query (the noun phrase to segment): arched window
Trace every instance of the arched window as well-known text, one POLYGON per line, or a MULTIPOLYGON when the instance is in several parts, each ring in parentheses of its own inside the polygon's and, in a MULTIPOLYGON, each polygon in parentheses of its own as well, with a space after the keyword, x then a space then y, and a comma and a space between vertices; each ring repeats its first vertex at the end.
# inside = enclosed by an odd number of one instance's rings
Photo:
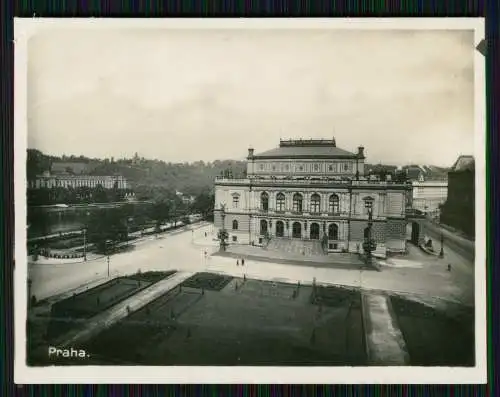
POLYGON ((317 194, 313 194, 311 197, 311 204, 310 209, 311 213, 319 213, 320 211, 320 205, 321 199, 319 195, 317 194))
POLYGON ((265 211, 268 211, 269 207, 269 195, 265 192, 264 191, 261 195, 261 209, 265 211))
POLYGON ((282 193, 278 193, 276 197, 276 210, 279 211, 285 211, 285 195, 282 193))
POLYGON ((328 238, 329 240, 333 240, 335 241, 339 239, 338 236, 338 226, 335 224, 330 224, 328 230, 328 238))
POLYGON ((268 228, 267 221, 265 220, 261 220, 260 223, 260 233, 261 235, 265 235, 267 232, 268 228))
POLYGON ((301 194, 297 193, 293 195, 293 211, 296 212, 302 212, 302 207, 303 199, 301 194))
POLYGON ((238 222, 237 220, 233 220, 232 225, 232 229, 234 230, 238 230, 238 222))
POLYGON ((335 214, 339 213, 339 197, 335 194, 334 194, 330 196, 329 201, 329 213, 335 214))

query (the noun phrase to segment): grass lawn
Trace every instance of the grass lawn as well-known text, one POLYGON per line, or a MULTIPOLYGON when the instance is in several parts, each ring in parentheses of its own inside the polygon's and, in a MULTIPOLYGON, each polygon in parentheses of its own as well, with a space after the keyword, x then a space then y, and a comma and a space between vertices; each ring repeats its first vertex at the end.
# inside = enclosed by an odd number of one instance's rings
POLYGON ((274 283, 256 280, 228 279, 214 274, 212 283, 207 273, 186 281, 181 288, 177 288, 105 331, 89 342, 86 348, 91 354, 99 358, 101 364, 112 364, 173 365, 363 365, 365 360, 361 312, 360 307, 352 302, 359 302, 359 293, 349 291, 351 300, 345 300, 336 305, 321 307, 311 304, 312 288, 281 283, 274 283), (224 283, 225 287, 217 291, 212 290, 224 283), (293 293, 298 287, 299 293, 293 293))
POLYGON ((475 366, 475 339, 474 318, 473 314, 465 314, 458 317, 450 317, 443 313, 437 311, 422 304, 397 297, 391 297, 391 301, 407 346, 411 365, 418 366, 475 366))
POLYGON ((166 277, 174 273, 174 271, 167 272, 151 272, 124 277, 116 278, 108 282, 58 302, 52 305, 50 317, 51 317, 47 330, 47 337, 49 341, 54 339, 74 328, 78 324, 78 320, 82 320, 90 318, 100 313, 166 277))
POLYGON ((197 273, 182 283, 183 286, 188 287, 209 290, 218 291, 225 287, 233 278, 229 276, 219 275, 209 273, 201 272, 202 273, 197 273))

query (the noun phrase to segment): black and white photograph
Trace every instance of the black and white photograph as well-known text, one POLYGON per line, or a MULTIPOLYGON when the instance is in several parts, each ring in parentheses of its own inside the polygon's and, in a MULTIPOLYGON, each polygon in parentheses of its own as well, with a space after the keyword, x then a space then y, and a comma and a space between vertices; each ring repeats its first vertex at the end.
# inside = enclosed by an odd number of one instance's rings
POLYGON ((17 20, 15 24, 15 225, 15 379, 22 383, 213 383, 480 383, 486 381, 485 93, 484 56, 478 48, 485 35, 483 19, 305 20, 17 20))

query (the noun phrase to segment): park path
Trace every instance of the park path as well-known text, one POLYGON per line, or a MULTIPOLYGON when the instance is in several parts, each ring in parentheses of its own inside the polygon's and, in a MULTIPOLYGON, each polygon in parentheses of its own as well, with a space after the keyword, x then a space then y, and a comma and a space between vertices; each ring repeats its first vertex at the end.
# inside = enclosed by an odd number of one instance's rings
POLYGON ((362 296, 363 318, 367 356, 369 365, 381 365, 385 366, 390 365, 395 366, 409 364, 409 358, 403 336, 391 307, 390 298, 383 294, 363 291, 362 296))
POLYGON ((129 315, 129 313, 139 310, 154 300, 175 287, 193 275, 195 273, 189 272, 177 272, 169 278, 162 280, 121 302, 109 309, 88 320, 86 327, 82 330, 79 330, 63 336, 61 342, 55 345, 65 347, 70 348, 76 346, 86 340, 99 333, 129 315))

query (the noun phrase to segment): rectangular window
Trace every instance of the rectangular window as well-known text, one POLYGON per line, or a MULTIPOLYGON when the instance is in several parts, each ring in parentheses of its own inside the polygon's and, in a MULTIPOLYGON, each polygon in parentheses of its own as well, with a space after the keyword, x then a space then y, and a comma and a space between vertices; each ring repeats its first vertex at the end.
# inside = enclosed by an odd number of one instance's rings
POLYGON ((233 208, 238 208, 239 202, 239 196, 235 195, 233 197, 233 208))
POLYGON ((237 241, 237 236, 232 236, 232 241, 235 242, 237 241))

